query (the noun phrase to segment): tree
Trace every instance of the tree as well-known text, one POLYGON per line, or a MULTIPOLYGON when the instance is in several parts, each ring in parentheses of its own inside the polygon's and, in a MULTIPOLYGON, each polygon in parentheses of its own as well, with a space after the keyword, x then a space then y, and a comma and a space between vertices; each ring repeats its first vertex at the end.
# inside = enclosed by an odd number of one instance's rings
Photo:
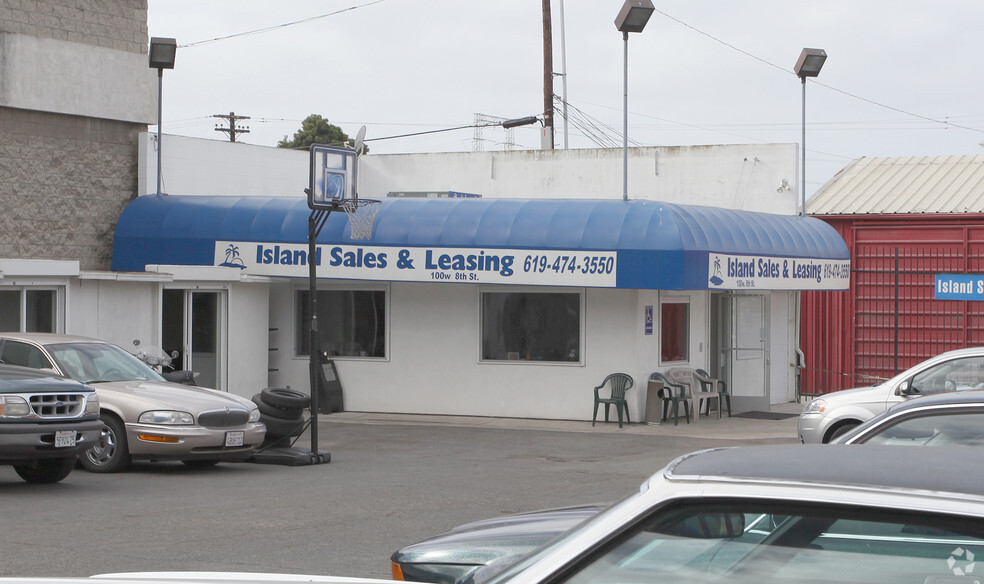
MULTIPOLYGON (((276 144, 279 148, 308 148, 313 144, 321 144, 343 146, 352 146, 350 138, 341 128, 328 122, 328 120, 317 114, 312 114, 302 121, 301 129, 294 133, 293 138, 289 140, 286 136, 276 144)), ((363 147, 363 153, 367 153, 369 148, 363 147)))

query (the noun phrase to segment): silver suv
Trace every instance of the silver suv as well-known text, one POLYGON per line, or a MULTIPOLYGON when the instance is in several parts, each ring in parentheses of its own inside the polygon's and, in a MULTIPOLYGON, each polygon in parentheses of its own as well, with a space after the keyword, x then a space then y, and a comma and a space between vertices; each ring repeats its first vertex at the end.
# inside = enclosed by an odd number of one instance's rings
POLYGON ((799 440, 804 443, 827 443, 898 403, 924 395, 963 390, 984 388, 984 346, 947 352, 927 360, 876 386, 838 391, 815 398, 805 406, 798 423, 799 440))

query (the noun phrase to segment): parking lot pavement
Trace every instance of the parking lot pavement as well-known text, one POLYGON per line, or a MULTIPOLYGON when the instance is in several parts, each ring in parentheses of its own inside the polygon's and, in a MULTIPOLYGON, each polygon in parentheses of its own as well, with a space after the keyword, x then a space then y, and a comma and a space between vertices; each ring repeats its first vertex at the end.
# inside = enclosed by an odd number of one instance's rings
POLYGON ((335 423, 432 425, 440 426, 551 431, 605 434, 614 433, 646 436, 689 437, 728 440, 797 440, 797 420, 804 404, 791 402, 772 406, 770 414, 780 419, 766 419, 755 413, 733 411, 730 418, 725 414, 720 420, 713 410, 710 415, 701 415, 697 422, 687 423, 682 415, 677 425, 670 420, 655 424, 639 423, 624 424, 621 429, 616 421, 604 422, 599 420, 593 427, 591 421, 569 420, 554 420, 408 414, 352 412, 341 412, 319 417, 319 421, 329 421, 335 423))
MULTIPOLYGON (((331 463, 298 467, 235 463, 194 469, 177 462, 136 462, 128 473, 96 474, 77 469, 63 482, 42 488, 22 482, 10 467, 0 467, 0 499, 4 508, 0 547, 7 553, 0 565, 0 576, 82 576, 110 572, 161 570, 203 570, 292 573, 387 578, 390 554, 399 548, 467 522, 510 513, 571 505, 613 501, 639 489, 641 482, 677 456, 700 449, 751 444, 794 443, 796 416, 780 420, 703 417, 695 424, 630 424, 619 430, 617 422, 561 421, 345 412, 319 416, 318 448, 331 453, 331 463)), ((778 406, 775 411, 799 412, 798 404, 778 406)), ((301 448, 310 446, 309 432, 295 443, 301 448)))

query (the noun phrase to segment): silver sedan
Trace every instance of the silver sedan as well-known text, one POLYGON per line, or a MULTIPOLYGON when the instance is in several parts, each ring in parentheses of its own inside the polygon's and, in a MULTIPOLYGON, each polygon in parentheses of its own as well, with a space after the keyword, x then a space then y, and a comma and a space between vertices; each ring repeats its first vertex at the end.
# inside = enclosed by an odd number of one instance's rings
POLYGON ((159 374, 134 356, 114 344, 84 337, 41 333, 3 333, 0 337, 0 362, 48 370, 92 386, 98 394, 101 406, 100 418, 105 425, 100 440, 79 458, 83 466, 92 472, 114 472, 126 469, 132 460, 178 460, 190 466, 210 466, 220 462, 248 459, 263 441, 266 431, 256 405, 248 399, 226 392, 168 382, 159 374))

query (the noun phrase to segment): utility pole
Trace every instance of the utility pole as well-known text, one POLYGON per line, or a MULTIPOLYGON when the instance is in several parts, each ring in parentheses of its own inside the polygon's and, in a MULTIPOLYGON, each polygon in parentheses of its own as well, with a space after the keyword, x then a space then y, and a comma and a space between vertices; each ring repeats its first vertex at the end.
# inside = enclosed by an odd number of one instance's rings
POLYGON ((544 81, 544 102, 543 125, 543 135, 541 141, 541 149, 553 149, 554 128, 553 81, 552 38, 551 0, 542 0, 543 25, 544 81))
POLYGON ((235 125, 237 121, 245 120, 249 120, 250 116, 236 116, 234 112, 231 112, 227 115, 216 114, 211 117, 216 118, 225 119, 229 127, 222 127, 216 124, 215 131, 226 132, 231 142, 237 142, 236 135, 243 133, 249 133, 250 131, 248 127, 235 125))

